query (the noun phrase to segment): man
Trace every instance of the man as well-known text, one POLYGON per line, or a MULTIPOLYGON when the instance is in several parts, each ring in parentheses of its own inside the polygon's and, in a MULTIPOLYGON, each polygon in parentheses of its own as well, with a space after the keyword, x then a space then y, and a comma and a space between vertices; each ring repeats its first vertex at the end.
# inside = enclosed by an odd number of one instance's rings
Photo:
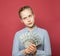
MULTIPOLYGON (((14 37, 14 42, 13 42, 13 51, 12 51, 12 56, 51 56, 51 46, 50 45, 49 35, 48 35, 48 32, 45 29, 40 28, 35 25, 35 21, 34 21, 35 16, 32 10, 32 8, 30 6, 24 6, 24 7, 22 7, 21 9, 19 9, 19 16, 20 16, 21 20, 22 23, 24 23, 26 27, 23 29, 17 32, 17 33, 15 34, 15 37, 14 37), (23 36, 21 40, 21 35, 25 34, 25 33, 29 33, 32 32, 38 34, 40 36, 40 39, 41 39, 41 45, 36 46, 34 43, 31 42, 27 48, 26 49, 24 44, 22 42, 23 40, 22 39, 27 38, 25 37, 23 38, 23 36)), ((27 35, 27 34, 26 34, 27 35)), ((28 37, 29 38, 29 37, 28 37)), ((27 45, 28 45, 28 44, 27 45)))

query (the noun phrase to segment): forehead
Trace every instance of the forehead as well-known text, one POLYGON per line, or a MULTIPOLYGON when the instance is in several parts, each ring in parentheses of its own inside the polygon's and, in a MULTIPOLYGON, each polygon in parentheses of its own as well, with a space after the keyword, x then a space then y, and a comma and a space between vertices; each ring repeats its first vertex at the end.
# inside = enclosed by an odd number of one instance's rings
POLYGON ((31 14, 32 14, 32 10, 30 9, 26 9, 24 10, 19 14, 23 17, 25 17, 31 14))

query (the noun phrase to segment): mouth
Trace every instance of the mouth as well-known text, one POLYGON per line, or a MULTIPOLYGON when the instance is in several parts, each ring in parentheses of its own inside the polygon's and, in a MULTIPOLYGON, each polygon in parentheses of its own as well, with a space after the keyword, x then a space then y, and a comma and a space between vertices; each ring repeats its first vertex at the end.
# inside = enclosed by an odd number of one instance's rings
POLYGON ((30 22, 29 25, 33 23, 31 22, 30 22))

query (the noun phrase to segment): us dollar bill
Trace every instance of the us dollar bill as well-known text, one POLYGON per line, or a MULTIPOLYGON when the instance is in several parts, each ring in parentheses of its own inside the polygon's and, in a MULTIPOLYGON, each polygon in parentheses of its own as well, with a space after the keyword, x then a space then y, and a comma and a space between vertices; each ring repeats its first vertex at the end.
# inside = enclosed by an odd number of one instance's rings
POLYGON ((30 47, 28 46, 32 43, 36 45, 37 46, 41 44, 41 38, 40 37, 37 33, 31 32, 23 34, 20 36, 20 39, 25 48, 30 47))

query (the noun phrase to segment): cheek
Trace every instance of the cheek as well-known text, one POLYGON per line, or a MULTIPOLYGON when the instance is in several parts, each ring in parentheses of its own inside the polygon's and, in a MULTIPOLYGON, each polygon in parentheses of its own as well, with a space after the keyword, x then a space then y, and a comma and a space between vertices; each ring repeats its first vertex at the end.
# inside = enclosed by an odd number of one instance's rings
POLYGON ((32 16, 31 20, 34 21, 34 16, 32 16))
POLYGON ((34 19, 32 17, 31 21, 34 22, 34 19))
POLYGON ((24 21, 25 26, 27 23, 27 21, 24 21))

